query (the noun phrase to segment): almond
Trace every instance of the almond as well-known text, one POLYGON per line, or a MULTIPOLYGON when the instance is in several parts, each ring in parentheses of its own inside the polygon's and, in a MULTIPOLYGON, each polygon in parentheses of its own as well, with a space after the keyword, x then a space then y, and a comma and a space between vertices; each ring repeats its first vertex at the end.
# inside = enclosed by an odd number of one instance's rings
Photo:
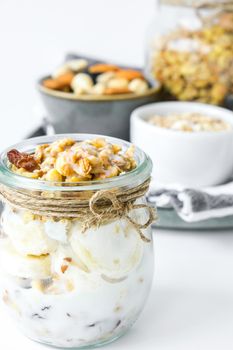
POLYGON ((127 88, 106 88, 104 92, 105 95, 111 95, 120 94, 124 94, 131 93, 131 91, 127 88))
POLYGON ((66 73, 61 75, 56 79, 59 84, 60 84, 60 88, 63 88, 67 86, 70 86, 72 80, 74 76, 74 73, 70 72, 68 72, 66 73))
POLYGON ((63 89, 67 87, 70 87, 71 82, 74 76, 74 73, 70 72, 68 72, 59 76, 55 79, 47 79, 43 81, 43 86, 50 89, 57 90, 63 89))
POLYGON ((144 79, 144 77, 142 73, 140 71, 128 69, 126 70, 125 68, 123 71, 123 69, 116 72, 116 77, 119 78, 124 78, 128 80, 132 80, 137 78, 144 79))
POLYGON ((102 64, 98 64, 92 65, 91 68, 90 66, 88 70, 90 73, 99 74, 97 73, 102 73, 112 71, 118 71, 119 69, 120 68, 115 65, 100 63, 102 64))
POLYGON ((43 86, 49 89, 56 90, 60 89, 59 88, 59 84, 56 79, 47 79, 43 81, 43 86))

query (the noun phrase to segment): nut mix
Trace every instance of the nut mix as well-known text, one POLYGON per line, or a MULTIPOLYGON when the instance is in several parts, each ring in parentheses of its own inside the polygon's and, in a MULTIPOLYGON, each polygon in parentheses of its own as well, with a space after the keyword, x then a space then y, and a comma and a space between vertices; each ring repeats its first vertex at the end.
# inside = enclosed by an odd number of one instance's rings
POLYGON ((201 28, 193 30, 181 27, 161 37, 154 42, 154 49, 151 68, 153 77, 160 83, 162 88, 165 92, 179 100, 194 100, 207 103, 216 104, 222 104, 226 95, 233 92, 233 13, 220 13, 214 21, 210 20, 202 24, 201 28))
POLYGON ((75 59, 67 62, 55 70, 50 78, 43 81, 43 86, 49 89, 73 93, 76 95, 105 95, 128 94, 134 93, 135 94, 143 94, 149 89, 149 85, 142 73, 136 70, 130 69, 123 69, 115 65, 102 63, 89 66, 87 61, 83 59, 75 59))
POLYGON ((12 170, 17 173, 24 176, 39 179, 56 182, 74 182, 94 180, 98 180, 117 176, 124 172, 128 172, 136 167, 136 163, 134 159, 134 147, 131 146, 123 153, 120 145, 108 143, 104 138, 95 139, 79 142, 77 142, 72 139, 66 138, 54 142, 50 144, 43 144, 36 147, 34 154, 21 153, 15 149, 8 152, 8 159, 12 165, 12 170))
POLYGON ((157 115, 153 116, 148 119, 149 123, 162 128, 169 129, 176 131, 191 132, 207 131, 212 132, 230 130, 232 129, 231 125, 223 120, 211 117, 197 113, 184 113, 182 114, 172 114, 163 116, 157 115))

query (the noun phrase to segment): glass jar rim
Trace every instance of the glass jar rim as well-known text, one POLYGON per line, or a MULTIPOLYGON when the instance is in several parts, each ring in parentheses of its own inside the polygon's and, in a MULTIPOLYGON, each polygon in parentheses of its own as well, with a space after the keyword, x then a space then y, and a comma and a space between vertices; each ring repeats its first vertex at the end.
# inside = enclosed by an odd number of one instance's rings
POLYGON ((107 140, 107 142, 118 144, 125 150, 131 145, 131 143, 120 139, 103 135, 89 134, 80 134, 58 134, 50 136, 41 136, 28 139, 13 145, 4 150, 0 155, 0 182, 4 185, 18 189, 49 191, 94 191, 127 186, 133 187, 141 184, 149 178, 152 170, 152 162, 149 156, 142 150, 135 145, 135 157, 137 164, 136 168, 119 176, 108 178, 103 180, 83 181, 73 183, 63 182, 51 182, 44 180, 29 178, 14 172, 8 166, 7 152, 14 148, 22 152, 27 152, 32 153, 37 145, 54 142, 55 141, 64 138, 71 138, 77 141, 82 141, 97 138, 103 138, 107 140))

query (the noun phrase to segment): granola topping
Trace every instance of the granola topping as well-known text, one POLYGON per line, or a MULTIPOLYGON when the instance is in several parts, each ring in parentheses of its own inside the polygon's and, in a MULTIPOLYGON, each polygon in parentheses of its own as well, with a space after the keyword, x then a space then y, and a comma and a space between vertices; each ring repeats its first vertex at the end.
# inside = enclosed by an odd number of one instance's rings
POLYGON ((117 176, 125 172, 130 171, 136 167, 136 162, 134 158, 134 146, 130 146, 124 153, 120 145, 108 143, 104 138, 95 139, 78 142, 70 138, 66 138, 54 142, 50 144, 43 144, 36 147, 34 154, 22 153, 16 150, 11 150, 8 154, 8 159, 11 165, 13 171, 21 175, 33 178, 56 182, 75 182, 95 180, 99 180, 117 176))
POLYGON ((163 116, 157 115, 150 117, 149 123, 162 128, 169 129, 176 131, 191 132, 202 132, 206 131, 211 132, 223 131, 232 129, 231 125, 223 120, 196 113, 185 113, 181 114, 172 114, 163 116))

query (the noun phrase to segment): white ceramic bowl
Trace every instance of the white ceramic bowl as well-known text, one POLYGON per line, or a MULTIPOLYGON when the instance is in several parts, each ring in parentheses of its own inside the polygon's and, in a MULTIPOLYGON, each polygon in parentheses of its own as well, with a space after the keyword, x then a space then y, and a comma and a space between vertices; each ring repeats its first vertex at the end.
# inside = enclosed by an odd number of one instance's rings
POLYGON ((134 110, 131 116, 131 141, 144 150, 151 157, 154 164, 153 178, 157 183, 164 184, 177 184, 196 188, 215 185, 222 183, 228 179, 233 173, 233 112, 220 107, 200 103, 190 102, 163 102, 159 103, 155 103, 140 107, 134 110), (223 119, 232 125, 232 130, 213 132, 196 132, 190 133, 165 129, 152 125, 147 122, 148 118, 154 115, 166 115, 176 113, 187 113, 191 113, 195 112, 212 117, 223 119))

